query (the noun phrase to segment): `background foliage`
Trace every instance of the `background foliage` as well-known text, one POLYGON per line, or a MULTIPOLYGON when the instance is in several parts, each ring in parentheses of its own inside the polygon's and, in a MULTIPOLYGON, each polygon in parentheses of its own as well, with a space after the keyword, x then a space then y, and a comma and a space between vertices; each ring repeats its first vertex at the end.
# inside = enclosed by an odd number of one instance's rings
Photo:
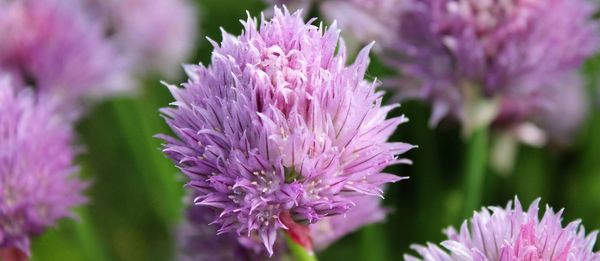
MULTIPOLYGON (((184 191, 182 176, 160 152, 160 141, 152 137, 155 133, 169 132, 157 109, 165 106, 172 100, 166 88, 160 84, 160 76, 144 80, 143 88, 136 97, 118 98, 98 105, 77 126, 84 151, 79 159, 82 175, 94 183, 87 193, 91 201, 86 207, 78 210, 80 222, 65 220, 33 242, 33 261, 53 260, 172 260, 174 251, 173 230, 182 216, 184 191)), ((408 153, 407 157, 414 161, 414 165, 393 167, 393 172, 411 179, 390 186, 385 201, 393 211, 385 223, 370 226, 343 239, 318 256, 322 260, 395 260, 408 250, 410 243, 436 242, 442 239, 441 230, 450 225, 456 225, 465 217, 459 212, 463 199, 461 168, 464 146, 456 125, 445 124, 434 130, 427 126, 429 112, 427 106, 416 102, 405 102, 397 112, 405 114, 412 120, 399 128, 393 139, 418 144, 419 148, 408 153)), ((589 230, 600 229, 600 115, 597 110, 598 98, 595 87, 599 85, 600 58, 589 60, 582 70, 588 80, 590 102, 594 107, 573 146, 568 149, 551 147, 541 149, 521 145, 514 171, 506 176, 487 170, 484 193, 484 205, 503 205, 516 195, 527 205, 536 197, 557 208, 566 207, 565 220, 580 218, 589 230)), ((238 20, 246 17, 246 9, 255 17, 265 6, 257 0, 198 0, 201 17, 201 35, 220 40, 220 26, 232 34, 242 30, 238 20)), ((212 46, 203 38, 198 40, 196 53, 188 61, 208 63, 212 46)), ((368 73, 372 78, 385 76, 389 72, 374 56, 368 73)))

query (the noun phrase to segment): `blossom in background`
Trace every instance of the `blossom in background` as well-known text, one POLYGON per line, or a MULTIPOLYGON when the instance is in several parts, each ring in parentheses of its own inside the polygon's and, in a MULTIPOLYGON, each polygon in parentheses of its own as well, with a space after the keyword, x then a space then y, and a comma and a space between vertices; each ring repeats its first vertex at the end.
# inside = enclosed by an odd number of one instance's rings
POLYGON ((29 255, 30 238, 40 233, 59 219, 72 216, 71 209, 75 206, 83 203, 86 199, 80 194, 86 185, 74 176, 78 168, 73 165, 74 153, 72 146, 73 133, 70 124, 63 121, 63 117, 55 115, 56 104, 49 98, 39 98, 29 89, 17 90, 7 77, 1 77, 0 82, 0 249, 17 249, 29 255))
MULTIPOLYGON (((218 212, 209 207, 199 206, 189 206, 187 212, 187 218, 180 226, 177 234, 180 252, 179 260, 183 261, 192 260, 211 260, 215 261, 236 260, 249 260, 253 261, 266 260, 284 260, 288 254, 288 250, 284 241, 278 241, 274 247, 274 256, 268 258, 268 254, 262 245, 259 238, 238 237, 232 232, 217 235, 217 228, 208 224, 216 219, 218 212)), ((357 205, 346 214, 324 218, 316 223, 309 226, 315 249, 321 251, 342 237, 366 225, 383 221, 388 211, 380 207, 380 198, 361 196, 355 200, 357 205)))
POLYGON ((575 260, 587 261, 600 260, 600 253, 594 253, 593 249, 598 232, 593 232, 586 236, 585 231, 579 220, 571 222, 565 227, 561 226, 562 210, 556 213, 548 206, 543 216, 540 220, 538 214, 539 199, 533 202, 527 211, 523 210, 519 200, 515 197, 514 208, 511 201, 505 208, 495 207, 483 208, 480 212, 476 212, 471 220, 463 222, 459 232, 451 228, 445 231, 449 239, 441 243, 443 248, 429 242, 426 246, 418 245, 411 246, 422 258, 418 258, 405 254, 406 261, 425 260, 429 261, 456 260, 496 260, 500 261, 519 260, 554 260, 558 261, 575 260))
POLYGON ((336 21, 338 26, 344 31, 345 37, 355 41, 359 44, 368 43, 374 41, 381 42, 395 39, 390 35, 396 32, 392 29, 399 26, 397 17, 399 10, 401 0, 322 0, 318 1, 314 0, 264 0, 267 4, 281 5, 285 5, 292 10, 301 9, 308 11, 312 6, 316 7, 326 20, 330 22, 336 21))
POLYGON ((188 58, 195 45, 195 40, 198 33, 196 7, 190 1, 184 0, 85 0, 88 8, 96 18, 100 20, 104 25, 109 37, 116 42, 122 54, 130 59, 133 63, 133 68, 140 73, 149 73, 157 71, 172 77, 179 72, 180 65, 188 58))
POLYGON ((362 43, 366 43, 374 41, 381 45, 388 41, 393 39, 394 28, 399 26, 398 14, 401 0, 325 0, 319 5, 319 9, 325 18, 330 21, 337 21, 339 27, 345 31, 348 36, 362 43))
MULTIPOLYGON (((417 82, 413 88, 397 87, 404 97, 418 97, 433 103, 432 124, 449 115, 464 121, 470 120, 468 95, 471 91, 485 99, 498 100, 500 108, 492 119, 497 126, 511 126, 537 117, 554 106, 552 97, 560 96, 571 88, 582 88, 578 85, 564 84, 563 78, 577 75, 576 71, 585 59, 591 56, 598 48, 598 24, 591 19, 596 8, 589 1, 581 0, 519 1, 427 0, 404 0, 402 4, 399 29, 394 36, 398 38, 390 44, 386 42, 386 61, 397 67, 408 77, 417 82)), ((555 123, 560 124, 561 117, 555 117, 555 123)))
POLYGON ((380 222, 384 220, 388 212, 388 210, 380 206, 381 201, 379 198, 373 197, 360 196, 355 199, 356 206, 350 210, 344 215, 340 215, 324 218, 320 221, 310 226, 311 234, 315 248, 318 250, 323 250, 336 241, 347 235, 359 229, 364 226, 380 222))
POLYGON ((68 108, 60 108, 69 112, 84 99, 93 98, 125 90, 131 86, 126 70, 126 62, 119 56, 111 43, 104 38, 104 33, 100 25, 92 21, 85 13, 77 1, 41 0, 24 0, 20 1, 0 1, 0 34, 3 38, 0 42, 0 68, 11 73, 13 78, 24 85, 35 86, 41 94, 59 97, 68 108))
POLYGON ((545 130, 550 138, 562 145, 570 144, 580 126, 584 121, 587 114, 589 105, 586 96, 586 91, 584 87, 583 80, 577 75, 567 75, 564 79, 560 80, 558 86, 564 88, 564 90, 551 92, 546 97, 548 100, 548 108, 536 115, 534 120, 541 128, 545 130), (556 115, 562 115, 559 117, 556 115))
POLYGON ((386 141, 398 125, 408 120, 403 116, 386 119, 387 113, 398 105, 381 106, 382 93, 375 91, 376 84, 363 80, 368 61, 369 46, 362 50, 353 65, 346 66, 344 45, 338 45, 339 30, 334 26, 326 30, 303 21, 299 11, 293 14, 276 9, 273 20, 262 21, 258 29, 256 21, 250 18, 244 22, 244 32, 238 37, 224 33, 221 44, 214 43, 211 66, 186 66, 190 80, 181 87, 169 86, 176 102, 161 111, 177 137, 160 136, 166 141, 164 151, 190 179, 188 185, 198 193, 196 204, 217 208, 221 212, 214 223, 221 225, 220 232, 235 232, 243 236, 260 238, 271 254, 279 228, 287 228, 282 217, 290 217, 295 223, 312 224, 326 217, 345 214, 357 204, 354 199, 356 195, 382 196, 381 184, 398 181, 401 177, 381 172, 388 165, 410 162, 397 156, 414 147, 408 144, 386 141))

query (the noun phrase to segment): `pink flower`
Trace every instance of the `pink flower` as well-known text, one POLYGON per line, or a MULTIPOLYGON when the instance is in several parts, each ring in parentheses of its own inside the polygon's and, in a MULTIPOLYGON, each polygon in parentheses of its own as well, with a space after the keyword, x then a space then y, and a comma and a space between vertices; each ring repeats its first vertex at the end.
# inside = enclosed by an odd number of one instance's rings
POLYGON ((167 143, 164 151, 190 179, 188 185, 198 193, 197 204, 216 208, 222 211, 214 223, 221 225, 220 232, 234 231, 249 237, 256 233, 271 254, 279 228, 288 229, 279 217, 290 216, 294 222, 312 224, 326 217, 345 214, 356 205, 355 197, 359 195, 382 197, 381 185, 403 179, 395 175, 382 173, 383 169, 389 165, 410 162, 397 156, 414 147, 408 144, 387 141, 398 125, 408 120, 404 116, 386 119, 387 113, 398 105, 381 106, 382 93, 375 91, 376 84, 365 81, 364 76, 367 67, 369 46, 362 50, 353 65, 346 66, 345 47, 337 44, 339 32, 335 26, 326 30, 303 21, 299 12, 293 14, 276 9, 273 20, 263 21, 258 29, 255 20, 249 18, 244 24, 244 32, 238 37, 224 33, 222 44, 214 43, 211 66, 188 66, 189 81, 181 88, 169 86, 176 100, 171 107, 162 111, 177 138, 161 136, 167 143))
POLYGON ((20 1, 4 1, 0 3, 0 34, 3 39, 0 43, 0 68, 11 73, 15 80, 38 89, 41 94, 59 97, 63 102, 61 110, 70 112, 84 101, 126 90, 131 86, 126 70, 126 61, 120 58, 111 42, 104 38, 101 26, 88 17, 77 1, 41 0, 24 0, 20 1))
POLYGON ((472 120, 469 93, 482 99, 499 102, 498 114, 491 117, 496 126, 509 127, 531 121, 556 105, 552 98, 573 91, 568 89, 582 87, 574 84, 562 85, 564 78, 573 77, 583 61, 597 51, 599 42, 598 23, 591 18, 596 9, 590 1, 578 0, 525 1, 521 0, 495 1, 453 0, 403 0, 399 20, 401 25, 394 35, 397 39, 392 43, 386 42, 386 60, 401 71, 407 80, 415 82, 414 88, 406 88, 406 84, 397 87, 403 96, 421 98, 431 103, 433 107, 431 122, 435 124, 446 116, 457 118, 464 123, 472 120))
POLYGON ((112 34, 110 38, 116 42, 122 54, 130 59, 133 63, 133 69, 140 73, 150 73, 156 71, 172 77, 178 72, 182 64, 189 56, 195 45, 198 30, 197 26, 198 20, 196 11, 197 7, 187 0, 85 0, 92 14, 99 19, 112 34))
POLYGON ((56 115, 56 101, 47 97, 41 98, 28 89, 18 91, 4 75, 0 80, 0 248, 16 248, 29 255, 30 239, 55 223, 59 219, 72 216, 71 208, 86 201, 81 192, 87 185, 74 176, 78 169, 74 164, 75 153, 72 147, 73 135, 70 123, 63 121, 63 117, 56 115))
POLYGON ((430 243, 425 246, 415 245, 411 246, 422 258, 405 255, 406 261, 423 260, 431 261, 454 260, 492 260, 505 261, 528 260, 546 260, 561 261, 572 260, 585 261, 600 260, 600 253, 592 251, 597 237, 597 232, 593 232, 586 236, 584 228, 580 224, 580 220, 570 222, 565 228, 561 224, 562 210, 556 213, 548 206, 543 216, 540 220, 538 214, 539 199, 533 202, 526 212, 522 209, 520 202, 515 196, 515 205, 509 202, 506 208, 493 207, 485 208, 475 213, 472 219, 463 223, 459 231, 450 228, 445 232, 449 239, 441 243, 444 249, 430 243))

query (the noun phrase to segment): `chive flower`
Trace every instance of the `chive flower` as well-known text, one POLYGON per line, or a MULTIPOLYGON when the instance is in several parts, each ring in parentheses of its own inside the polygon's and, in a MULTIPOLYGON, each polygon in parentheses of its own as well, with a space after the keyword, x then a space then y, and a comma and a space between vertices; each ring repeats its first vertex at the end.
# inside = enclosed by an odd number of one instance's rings
POLYGON ((585 261, 600 260, 600 253, 592 251, 598 234, 595 230, 587 236, 580 220, 574 221, 563 227, 561 223, 563 209, 555 213, 548 205, 541 219, 539 217, 539 199, 535 200, 530 206, 528 210, 523 209, 519 200, 515 197, 514 205, 510 201, 505 208, 497 207, 483 208, 469 220, 464 222, 459 231, 449 227, 445 232, 448 239, 442 242, 440 246, 430 243, 426 245, 414 245, 410 247, 418 253, 419 258, 409 255, 405 255, 405 260, 410 261, 425 260, 429 261, 460 260, 496 260, 501 261, 524 260, 552 260, 559 261, 576 260, 585 261))
POLYGON ((416 97, 430 102, 433 107, 431 123, 435 124, 447 116, 464 122, 472 121, 479 108, 469 107, 479 99, 498 102, 497 108, 489 120, 494 126, 511 127, 526 122, 535 122, 560 105, 553 99, 574 88, 583 88, 579 85, 562 83, 566 77, 581 77, 576 73, 582 62, 598 50, 599 43, 598 24, 593 18, 596 7, 588 0, 513 1, 431 0, 402 0, 399 16, 400 25, 392 34, 397 40, 385 42, 386 60, 402 72, 404 84, 396 89, 405 97, 416 97), (410 88, 407 82, 415 83, 410 88))
POLYGON ((41 233, 47 228, 54 225, 59 218, 74 217, 70 209, 86 201, 81 192, 87 185, 74 176, 78 169, 73 163, 75 152, 72 146, 73 132, 69 123, 64 121, 64 117, 55 114, 57 104, 52 98, 38 96, 29 89, 17 90, 8 77, 4 76, 0 78, 0 249, 17 249, 29 256, 30 238, 41 233))
POLYGON ((101 26, 88 16, 79 1, 41 0, 22 0, 18 1, 0 1, 0 34, 3 38, 0 42, 0 68, 11 74, 13 79, 23 85, 36 88, 40 93, 57 97, 64 101, 62 110, 70 112, 84 103, 82 102, 127 90, 131 85, 127 73, 127 62, 118 55, 112 43, 105 38, 101 26))
POLYGON ((221 212, 213 223, 220 225, 219 233, 234 232, 241 236, 260 238, 271 255, 279 229, 287 229, 282 216, 300 224, 313 224, 326 217, 345 214, 356 205, 355 197, 359 195, 382 197, 382 184, 402 180, 398 176, 381 172, 384 168, 393 164, 411 162, 397 156, 414 147, 405 143, 387 141, 398 125, 408 120, 403 116, 386 119, 386 114, 399 105, 382 105, 383 93, 375 90, 377 84, 364 80, 370 46, 361 51, 353 65, 347 66, 345 48, 335 24, 327 29, 304 22, 300 12, 292 13, 276 8, 272 19, 262 21, 258 27, 255 19, 249 18, 243 23, 244 31, 239 37, 224 33, 221 44, 211 41, 214 47, 210 66, 192 65, 185 67, 190 79, 180 87, 168 85, 176 101, 161 111, 176 136, 159 135, 166 142, 164 151, 190 180, 186 185, 198 193, 195 204, 215 208, 221 212))
POLYGON ((115 42, 121 54, 129 59, 134 69, 141 74, 158 72, 164 75, 172 77, 179 72, 180 65, 188 58, 195 45, 195 40, 199 28, 197 28, 198 21, 197 7, 191 1, 185 0, 85 0, 88 9, 92 14, 103 26, 105 31, 109 33, 108 38, 115 42))

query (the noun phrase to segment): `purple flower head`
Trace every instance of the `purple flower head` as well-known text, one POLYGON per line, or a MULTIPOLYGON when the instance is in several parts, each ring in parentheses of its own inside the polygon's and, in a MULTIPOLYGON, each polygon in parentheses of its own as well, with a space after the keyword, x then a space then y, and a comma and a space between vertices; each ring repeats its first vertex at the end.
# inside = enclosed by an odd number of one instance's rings
POLYGON ((80 192, 87 186, 72 175, 78 170, 73 164, 74 152, 71 146, 73 134, 69 123, 64 122, 62 117, 54 114, 56 106, 48 97, 40 99, 29 89, 17 91, 6 76, 0 80, 0 248, 17 248, 28 254, 30 238, 52 225, 59 219, 72 216, 71 208, 86 201, 80 192))
POLYGON ((101 27, 86 16, 78 1, 40 0, 23 0, 19 1, 0 1, 0 34, 3 38, 0 42, 0 67, 12 74, 15 80, 19 81, 26 85, 36 86, 42 94, 57 96, 70 105, 80 103, 82 98, 92 98, 124 90, 129 84, 124 71, 125 61, 119 58, 110 42, 105 39, 101 27))
POLYGON ((344 44, 338 45, 339 32, 334 24, 327 30, 302 21, 300 11, 293 14, 276 8, 274 18, 257 25, 257 21, 250 18, 244 22, 244 31, 238 38, 223 32, 223 40, 220 45, 213 41, 214 48, 211 66, 186 66, 190 79, 180 88, 168 86, 176 100, 171 107, 161 111, 178 138, 160 136, 167 142, 164 151, 190 179, 188 185, 198 193, 195 204, 217 208, 221 212, 214 223, 219 224, 221 233, 232 231, 248 236, 259 235, 270 254, 279 228, 288 228, 282 223, 281 216, 290 216, 295 222, 307 224, 315 223, 325 217, 347 213, 355 204, 352 195, 382 196, 381 184, 401 180, 398 176, 382 173, 383 168, 393 164, 410 162, 397 156, 412 148, 410 144, 386 142, 396 127, 408 119, 402 116, 385 120, 387 113, 398 105, 380 106, 383 93, 375 91, 376 85, 363 79, 367 67, 369 46, 362 50, 353 65, 346 66, 344 44))
POLYGON ((124 55, 133 61, 135 68, 141 73, 152 71, 157 71, 172 76, 177 72, 175 68, 180 68, 180 64, 183 63, 193 49, 197 32, 197 21, 196 6, 187 0, 85 0, 93 13, 105 26, 107 31, 111 31, 113 38, 124 55))
POLYGON ((515 196, 515 203, 509 202, 506 208, 495 207, 483 208, 480 212, 476 212, 471 220, 463 222, 459 232, 451 228, 445 231, 449 239, 441 243, 444 249, 434 244, 428 243, 427 246, 413 245, 412 247, 422 258, 417 258, 408 255, 404 256, 407 261, 424 260, 430 261, 455 260, 495 260, 502 261, 525 260, 550 260, 557 261, 576 260, 585 261, 600 260, 600 253, 594 253, 593 249, 598 232, 593 232, 586 236, 585 231, 579 220, 569 223, 566 227, 562 227, 561 220, 562 210, 556 213, 547 206, 543 217, 539 220, 538 213, 539 199, 533 202, 527 211, 523 209, 519 201, 515 196))
POLYGON ((511 124, 526 120, 550 106, 548 96, 553 96, 552 92, 561 93, 564 89, 576 87, 560 85, 562 78, 578 69, 584 59, 591 56, 598 48, 598 23, 591 20, 595 7, 587 0, 551 0, 547 1, 527 0, 490 1, 468 0, 404 0, 399 18, 401 22, 395 43, 386 46, 389 52, 387 57, 397 56, 388 62, 399 67, 404 73, 418 81, 417 88, 401 90, 404 96, 416 96, 430 101, 433 105, 432 123, 436 123, 442 118, 449 115, 465 120, 466 89, 474 87, 481 96, 500 100, 499 117, 502 124, 511 124))

